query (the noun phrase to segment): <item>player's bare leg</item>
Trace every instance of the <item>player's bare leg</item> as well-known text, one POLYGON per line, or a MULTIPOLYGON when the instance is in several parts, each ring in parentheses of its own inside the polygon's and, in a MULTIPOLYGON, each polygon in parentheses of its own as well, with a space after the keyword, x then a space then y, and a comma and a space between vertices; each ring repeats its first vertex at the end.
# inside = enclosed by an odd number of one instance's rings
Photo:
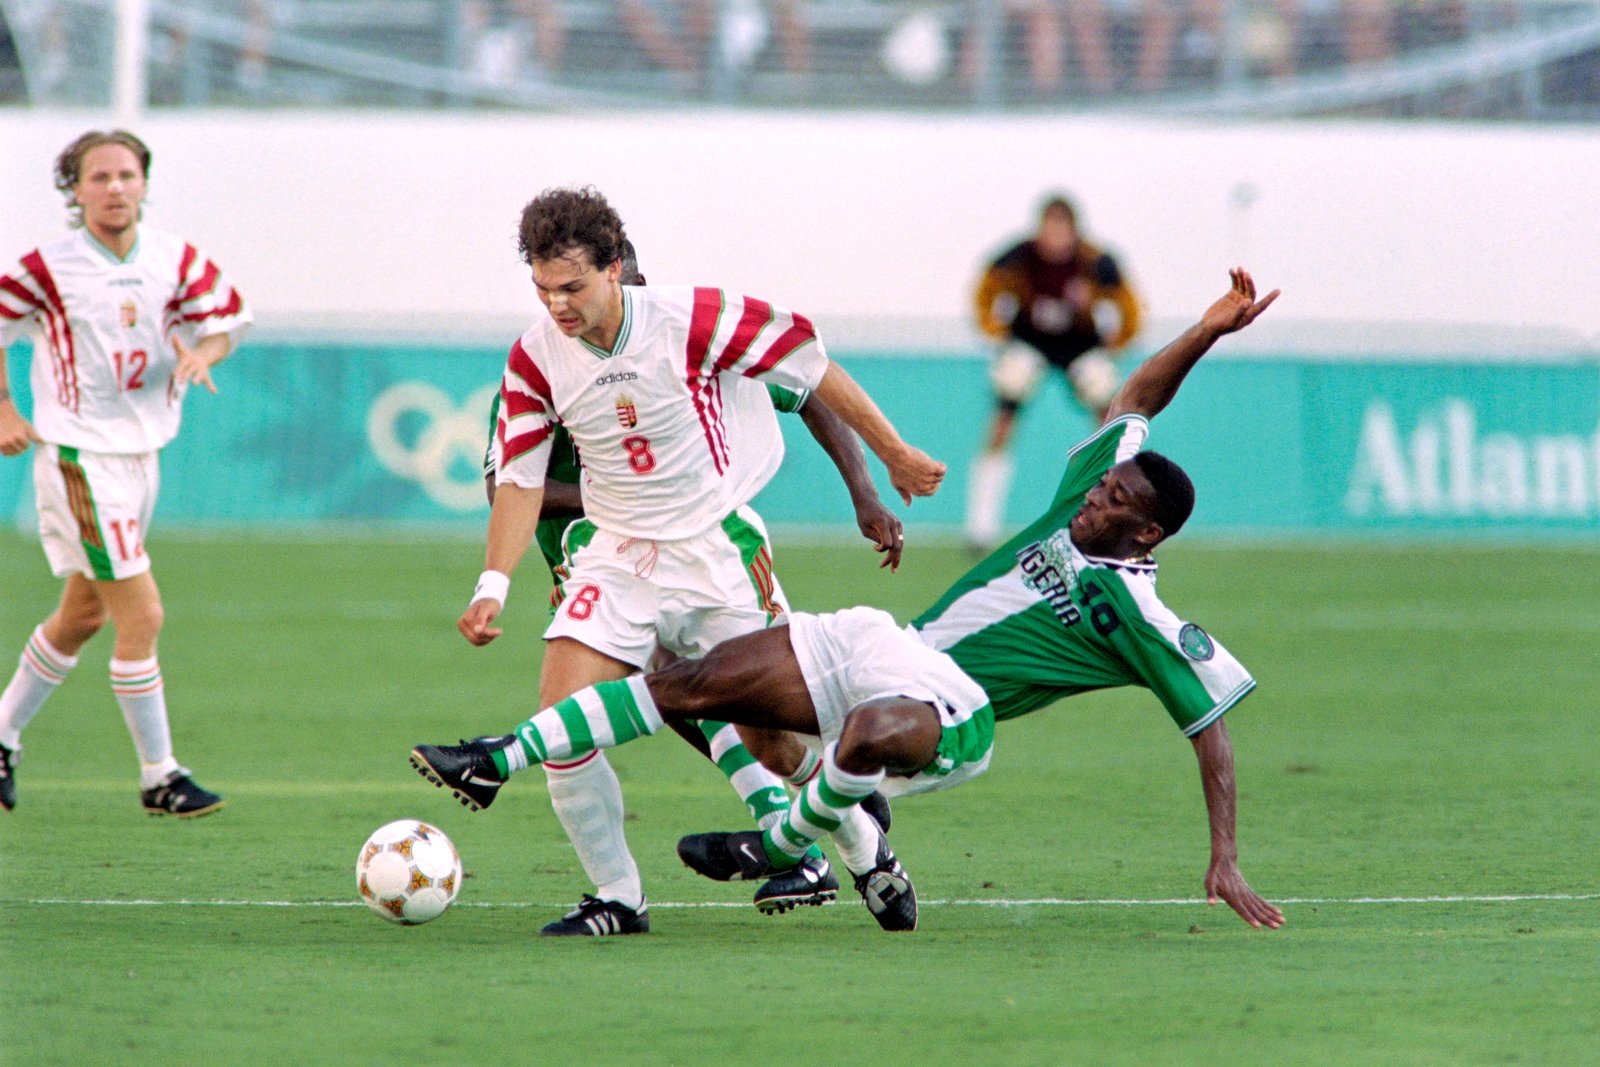
POLYGON ((82 575, 72 574, 65 580, 57 609, 41 625, 44 634, 54 648, 69 656, 76 656, 81 649, 109 620, 109 614, 96 589, 96 583, 82 575))

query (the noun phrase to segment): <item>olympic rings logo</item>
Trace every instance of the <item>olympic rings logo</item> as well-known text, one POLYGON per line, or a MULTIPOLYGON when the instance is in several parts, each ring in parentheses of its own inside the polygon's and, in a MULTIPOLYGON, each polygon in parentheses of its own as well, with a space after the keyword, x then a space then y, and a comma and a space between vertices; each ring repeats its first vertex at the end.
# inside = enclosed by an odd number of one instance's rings
POLYGON ((390 473, 417 482, 430 499, 452 512, 480 510, 484 505, 482 463, 487 437, 487 412, 499 385, 491 384, 473 392, 460 408, 441 389, 423 382, 412 381, 396 384, 380 394, 370 407, 366 427, 368 439, 376 458, 390 473), (412 421, 411 416, 421 416, 422 428, 414 436, 402 433, 403 424, 412 421))

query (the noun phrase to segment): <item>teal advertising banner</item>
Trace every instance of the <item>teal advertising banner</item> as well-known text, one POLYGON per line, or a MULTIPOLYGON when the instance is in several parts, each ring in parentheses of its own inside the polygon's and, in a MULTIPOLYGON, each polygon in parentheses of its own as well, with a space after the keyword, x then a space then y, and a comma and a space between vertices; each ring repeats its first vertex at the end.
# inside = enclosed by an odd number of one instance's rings
MULTIPOLYGON (((1198 502, 1191 529, 1216 533, 1570 536, 1600 531, 1600 365, 1587 362, 1477 362, 1230 358, 1219 352, 1195 370, 1174 405, 1155 422, 1150 445, 1186 466, 1197 484, 1198 502)), ((497 347, 251 343, 218 370, 219 396, 193 390, 186 401, 184 430, 164 455, 160 524, 267 528, 335 522, 480 526, 486 515, 481 478, 488 409, 504 355, 497 347)), ((957 530, 961 522, 969 463, 984 435, 991 408, 983 359, 972 353, 835 352, 912 441, 951 465, 942 493, 903 510, 909 524, 957 530)), ((1016 442, 1017 474, 1007 513, 1016 525, 1032 517, 1029 502, 1049 498, 1067 450, 1093 428, 1059 383, 1050 383, 1023 415, 1016 442)), ((849 501, 830 463, 796 417, 784 417, 787 463, 756 503, 770 524, 849 527, 849 501)), ((31 523, 30 463, 0 459, 0 512, 31 523)), ((27 411, 27 345, 12 352, 9 377, 27 411)))

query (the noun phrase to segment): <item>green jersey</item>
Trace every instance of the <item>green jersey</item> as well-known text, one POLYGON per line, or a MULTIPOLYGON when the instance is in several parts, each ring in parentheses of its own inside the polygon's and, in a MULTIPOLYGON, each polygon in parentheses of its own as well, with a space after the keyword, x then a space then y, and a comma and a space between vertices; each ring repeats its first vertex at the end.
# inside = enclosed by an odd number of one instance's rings
MULTIPOLYGON (((578 485, 582 470, 575 443, 564 427, 558 424, 552 429, 550 458, 546 473, 547 480, 578 485)), ((557 585, 565 578, 563 540, 566 531, 576 516, 542 519, 536 526, 535 539, 557 585)), ((774 384, 767 384, 767 391, 775 410, 785 413, 798 413, 810 397, 807 391, 796 392, 774 384)), ((489 437, 484 459, 484 476, 494 476, 496 469, 497 426, 501 395, 495 392, 489 412, 489 437)))
POLYGON ((989 694, 997 721, 1020 716, 1069 695, 1100 688, 1137 685, 1151 689, 1186 736, 1196 736, 1254 688, 1254 680, 1237 660, 1195 623, 1181 620, 1155 596, 1156 564, 1150 560, 1117 560, 1086 556, 1070 540, 1069 525, 1091 490, 1110 467, 1138 453, 1149 431, 1142 416, 1126 415, 1111 422, 1069 452, 1066 471, 1045 514, 974 568, 912 624, 929 645, 950 655, 989 694))

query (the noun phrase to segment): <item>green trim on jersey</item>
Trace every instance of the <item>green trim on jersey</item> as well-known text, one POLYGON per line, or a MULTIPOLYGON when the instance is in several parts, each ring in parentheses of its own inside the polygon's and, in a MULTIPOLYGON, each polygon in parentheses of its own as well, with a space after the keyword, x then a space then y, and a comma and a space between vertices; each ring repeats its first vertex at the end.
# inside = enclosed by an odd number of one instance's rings
POLYGON ((565 597, 565 579, 571 575, 571 559, 592 541, 598 529, 594 523, 584 518, 575 518, 568 520, 559 520, 565 523, 565 532, 557 551, 557 558, 550 565, 554 586, 551 596, 551 607, 557 607, 565 597))
POLYGON ((591 352, 602 359, 610 359, 622 353, 631 334, 633 316, 632 307, 632 297, 627 287, 622 287, 622 321, 612 348, 608 350, 595 345, 581 337, 576 339, 591 352))
POLYGON ((1096 689, 1132 685, 1150 688, 1187 736, 1197 734, 1249 692, 1255 683, 1241 665, 1197 626, 1179 619, 1156 598, 1154 562, 1108 560, 1085 556, 1071 544, 1069 525, 1087 494, 1117 460, 1130 430, 1143 436, 1144 418, 1128 415, 1112 422, 1073 450, 1051 505, 1043 516, 969 572, 912 624, 931 645, 947 653, 991 698, 996 720, 1015 718, 1075 694, 1096 689))
POLYGON ((98 239, 85 226, 83 233, 90 246, 112 264, 120 266, 132 263, 136 260, 141 249, 140 235, 136 232, 136 239, 126 256, 120 256, 98 239))
MULTIPOLYGON (((113 564, 105 547, 104 532, 101 526, 89 479, 79 460, 79 449, 61 445, 58 450, 62 466, 72 470, 83 490, 84 498, 81 504, 74 500, 73 486, 68 485, 69 505, 79 526, 80 540, 96 579, 109 581, 116 580, 113 564), (93 532, 93 539, 86 535, 93 532)), ((69 477, 67 472, 63 469, 63 477, 69 477)))
POLYGON ((920 772, 941 777, 948 775, 960 767, 981 762, 993 748, 995 717, 992 704, 985 704, 960 723, 941 727, 941 736, 936 751, 934 761, 920 772))
POLYGON ((759 528, 736 512, 725 517, 721 524, 721 528, 738 551, 757 598, 758 606, 766 613, 767 623, 771 624, 784 609, 777 597, 777 586, 766 540, 759 528))
POLYGON ((793 391, 772 383, 766 383, 766 389, 775 409, 781 413, 791 414, 800 412, 808 402, 811 394, 809 390, 793 391))

